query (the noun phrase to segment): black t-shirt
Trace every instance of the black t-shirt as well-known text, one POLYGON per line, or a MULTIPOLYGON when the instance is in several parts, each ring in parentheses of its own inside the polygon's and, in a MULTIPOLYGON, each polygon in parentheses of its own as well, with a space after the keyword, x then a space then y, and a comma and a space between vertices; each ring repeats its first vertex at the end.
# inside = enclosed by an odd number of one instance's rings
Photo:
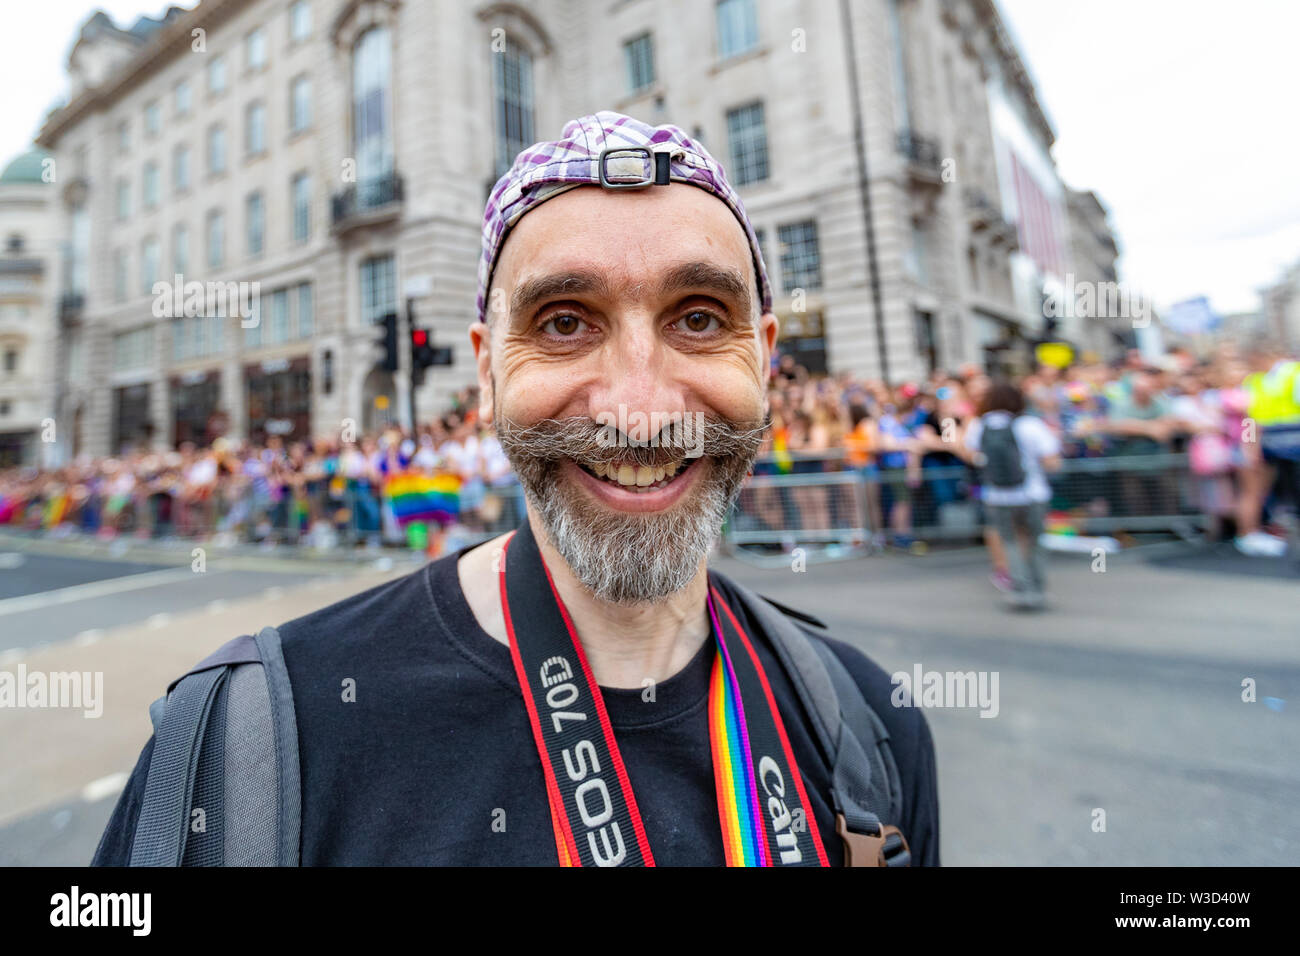
MULTIPOLYGON (((301 858, 303 865, 557 865, 557 856, 541 765, 508 648, 482 630, 464 597, 457 574, 457 555, 447 556, 415 572, 279 627, 294 697, 300 748, 302 795, 301 858), (345 701, 345 682, 354 682, 355 701, 345 701)), ((711 638, 684 670, 655 686, 653 703, 638 689, 603 689, 602 694, 642 817, 654 859, 658 865, 724 865, 706 711, 714 644, 711 638)), ((933 741, 921 710, 890 706, 890 677, 853 647, 828 640, 889 730, 904 793, 903 817, 896 822, 909 841, 915 865, 938 865, 938 800, 933 741)), ((831 865, 842 865, 842 849, 829 800, 829 777, 799 701, 766 642, 756 640, 831 865)), ((96 851, 94 865, 127 865, 154 742, 148 741, 96 851)), ((755 621, 741 619, 752 636, 762 632, 755 621)))

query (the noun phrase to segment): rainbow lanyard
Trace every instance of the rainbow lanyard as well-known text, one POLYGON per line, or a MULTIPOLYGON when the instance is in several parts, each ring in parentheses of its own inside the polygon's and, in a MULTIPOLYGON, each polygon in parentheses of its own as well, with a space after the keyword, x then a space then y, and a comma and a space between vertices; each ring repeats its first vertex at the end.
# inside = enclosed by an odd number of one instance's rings
MULTIPOLYGON (((508 541, 500 565, 501 599, 510 649, 545 778, 559 863, 563 866, 654 866, 653 855, 604 703, 571 620, 557 592, 526 520, 508 541)), ((726 863, 730 866, 830 865, 767 677, 748 634, 711 580, 707 604, 717 646, 710 682, 708 720, 718 808, 726 863)))

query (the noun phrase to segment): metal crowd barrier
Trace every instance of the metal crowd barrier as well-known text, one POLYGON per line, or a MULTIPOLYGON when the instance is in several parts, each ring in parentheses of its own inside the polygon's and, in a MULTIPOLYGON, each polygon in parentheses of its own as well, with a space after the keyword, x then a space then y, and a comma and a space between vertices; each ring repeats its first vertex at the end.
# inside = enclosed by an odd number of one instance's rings
MULTIPOLYGON (((801 465, 801 473, 765 474, 776 462, 765 459, 743 488, 724 529, 722 545, 727 552, 746 559, 788 562, 797 548, 809 562, 859 556, 892 544, 907 547, 919 542, 978 540, 985 523, 976 470, 963 464, 924 468, 910 479, 905 468, 839 470, 845 464, 839 456, 827 456, 820 472, 801 465)), ((1167 532, 1192 540, 1210 524, 1197 501, 1196 477, 1189 473, 1186 454, 1161 454, 1065 459, 1060 470, 1047 476, 1052 493, 1047 526, 1080 535, 1111 535, 1123 532, 1167 532)))

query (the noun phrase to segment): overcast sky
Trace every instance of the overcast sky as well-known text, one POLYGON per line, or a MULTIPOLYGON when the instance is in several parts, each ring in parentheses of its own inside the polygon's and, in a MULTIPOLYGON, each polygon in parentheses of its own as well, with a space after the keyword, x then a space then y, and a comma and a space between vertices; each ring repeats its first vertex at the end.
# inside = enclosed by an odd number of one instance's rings
MULTIPOLYGON (((1095 190, 1109 209, 1121 246, 1121 277, 1148 292, 1161 306, 1204 293, 1221 312, 1256 308, 1258 287, 1274 280, 1284 266, 1300 258, 1300 1, 1278 0, 999 0, 1059 137, 1053 154, 1068 185, 1095 190)), ((0 163, 27 147, 49 106, 66 88, 62 70, 75 32, 94 6, 82 0, 13 0, 0 35, 0 163)), ((166 7, 132 0, 102 0, 97 4, 125 27, 142 13, 157 15, 166 7)))

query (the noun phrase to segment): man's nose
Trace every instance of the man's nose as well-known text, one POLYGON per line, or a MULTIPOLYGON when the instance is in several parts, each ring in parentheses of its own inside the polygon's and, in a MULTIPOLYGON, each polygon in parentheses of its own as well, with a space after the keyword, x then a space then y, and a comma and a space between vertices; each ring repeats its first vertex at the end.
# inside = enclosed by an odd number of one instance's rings
POLYGON ((618 413, 621 406, 629 414, 634 412, 667 414, 686 410, 686 390, 676 374, 672 352, 650 321, 626 323, 613 337, 602 360, 599 386, 591 390, 592 416, 604 412, 618 413))

